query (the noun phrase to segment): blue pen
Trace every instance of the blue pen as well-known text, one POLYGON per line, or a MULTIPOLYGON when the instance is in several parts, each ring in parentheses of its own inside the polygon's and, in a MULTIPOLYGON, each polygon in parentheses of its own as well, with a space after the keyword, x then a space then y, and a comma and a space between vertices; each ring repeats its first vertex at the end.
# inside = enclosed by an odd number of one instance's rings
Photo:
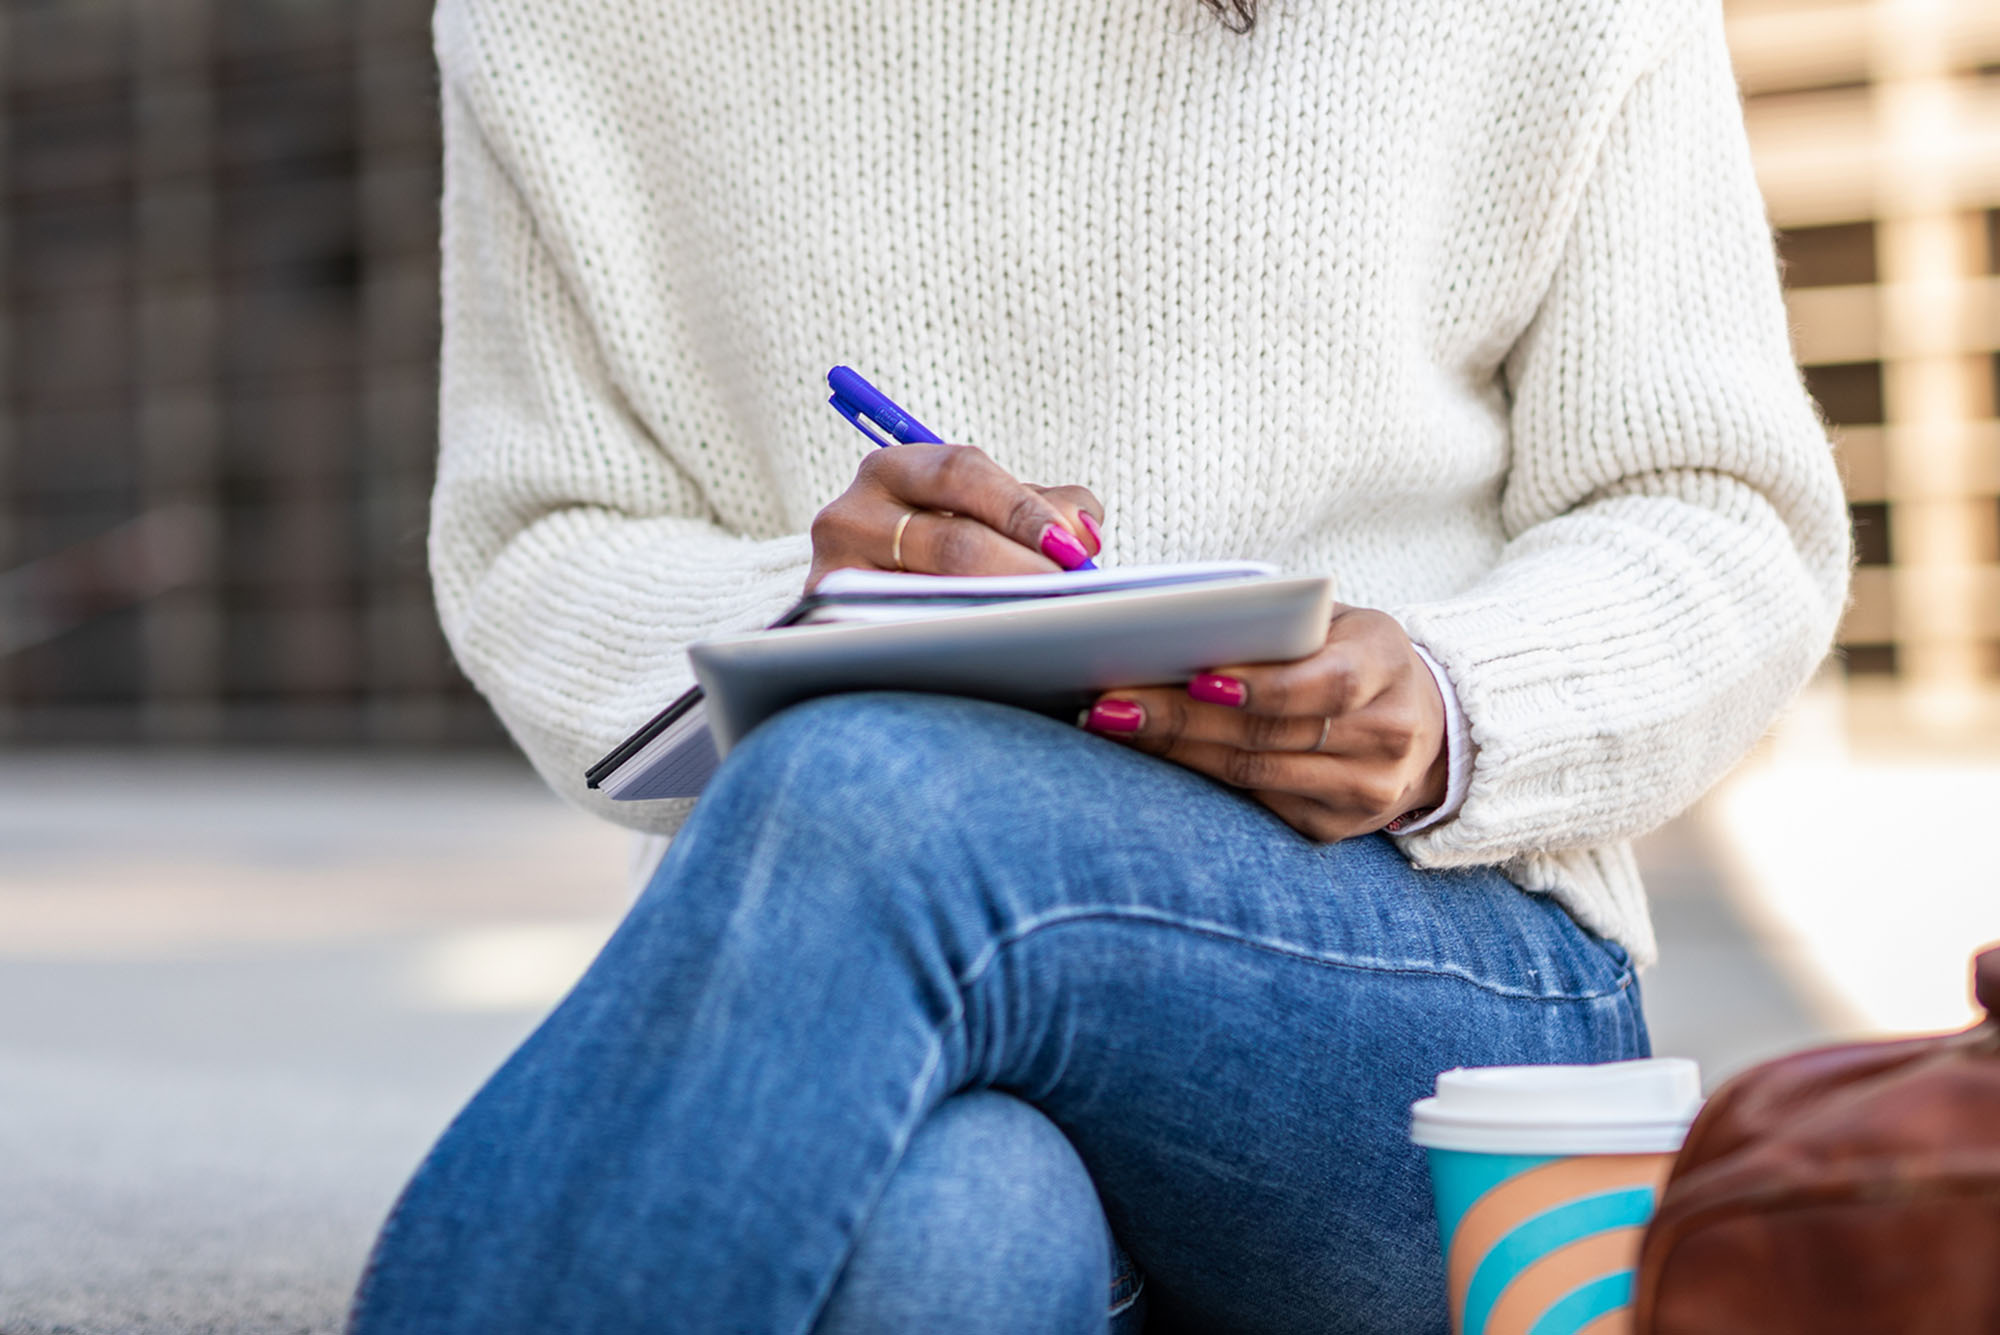
MULTIPOLYGON (((899 407, 848 366, 836 366, 828 372, 827 381, 832 393, 828 402, 880 448, 900 444, 945 444, 943 440, 899 407)), ((1075 570, 1096 570, 1095 563, 1086 558, 1075 570)))

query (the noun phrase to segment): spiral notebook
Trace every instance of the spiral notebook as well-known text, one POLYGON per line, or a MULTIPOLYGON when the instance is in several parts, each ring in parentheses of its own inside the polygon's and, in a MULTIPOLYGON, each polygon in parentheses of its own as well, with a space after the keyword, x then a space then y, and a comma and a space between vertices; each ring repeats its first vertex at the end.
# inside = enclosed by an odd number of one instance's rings
POLYGON ((1298 659, 1320 647, 1331 614, 1333 581, 1325 577, 1288 577, 1259 562, 1226 562, 1150 566, 1014 577, 949 577, 851 570, 834 572, 768 629, 699 641, 688 650, 698 683, 590 768, 585 782, 617 801, 697 796, 732 746, 770 716, 791 705, 820 695, 865 690, 904 690, 972 696, 1069 718, 1105 689, 1184 682, 1205 669, 1236 663, 1298 659))

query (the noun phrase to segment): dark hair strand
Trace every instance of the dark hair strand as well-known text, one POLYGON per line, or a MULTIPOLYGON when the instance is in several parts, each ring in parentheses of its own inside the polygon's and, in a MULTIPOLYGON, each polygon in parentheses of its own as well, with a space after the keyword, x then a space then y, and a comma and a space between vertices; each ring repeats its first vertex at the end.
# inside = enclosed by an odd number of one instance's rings
POLYGON ((1256 22, 1257 0, 1201 0, 1204 4, 1218 15, 1225 27, 1238 34, 1248 33, 1256 22))

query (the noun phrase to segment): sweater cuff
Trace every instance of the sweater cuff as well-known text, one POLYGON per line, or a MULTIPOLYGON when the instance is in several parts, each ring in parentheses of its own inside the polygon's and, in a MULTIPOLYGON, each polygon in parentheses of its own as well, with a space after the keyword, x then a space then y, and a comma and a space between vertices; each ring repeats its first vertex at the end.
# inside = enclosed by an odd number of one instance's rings
POLYGON ((1523 852, 1575 846, 1626 790, 1629 760, 1590 743, 1639 722, 1630 706, 1616 712, 1599 701, 1605 684, 1655 648, 1638 619, 1651 609, 1629 608, 1606 614, 1622 590, 1610 575, 1594 573, 1558 586, 1550 563, 1529 560, 1502 566, 1488 586, 1439 603, 1394 609, 1393 614, 1451 678, 1478 760, 1468 776, 1465 802, 1456 819, 1430 828, 1404 850, 1435 866, 1489 865, 1523 852), (1545 605, 1528 615, 1511 587, 1539 578, 1545 605))
POLYGON ((1386 827, 1386 832, 1395 835, 1411 835, 1433 827, 1454 817, 1464 804, 1470 784, 1474 749, 1468 724, 1454 685, 1445 669, 1422 645, 1413 643, 1413 647, 1434 679, 1442 699, 1445 716, 1445 741, 1448 769, 1447 792, 1442 802, 1434 808, 1407 813, 1386 827))

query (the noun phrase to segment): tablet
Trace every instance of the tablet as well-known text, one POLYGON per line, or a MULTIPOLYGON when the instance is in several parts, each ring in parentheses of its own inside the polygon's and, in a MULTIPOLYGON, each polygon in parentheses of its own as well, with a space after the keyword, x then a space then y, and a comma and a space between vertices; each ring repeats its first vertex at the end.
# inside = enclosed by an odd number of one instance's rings
POLYGON ((971 696, 1071 719, 1100 693, 1117 688, 1184 683, 1200 672, 1233 664, 1297 660, 1322 647, 1332 613, 1333 581, 1326 577, 1259 576, 968 607, 915 620, 806 625, 704 639, 689 648, 718 756, 767 718, 790 705, 824 694, 872 690, 899 690, 971 696))

